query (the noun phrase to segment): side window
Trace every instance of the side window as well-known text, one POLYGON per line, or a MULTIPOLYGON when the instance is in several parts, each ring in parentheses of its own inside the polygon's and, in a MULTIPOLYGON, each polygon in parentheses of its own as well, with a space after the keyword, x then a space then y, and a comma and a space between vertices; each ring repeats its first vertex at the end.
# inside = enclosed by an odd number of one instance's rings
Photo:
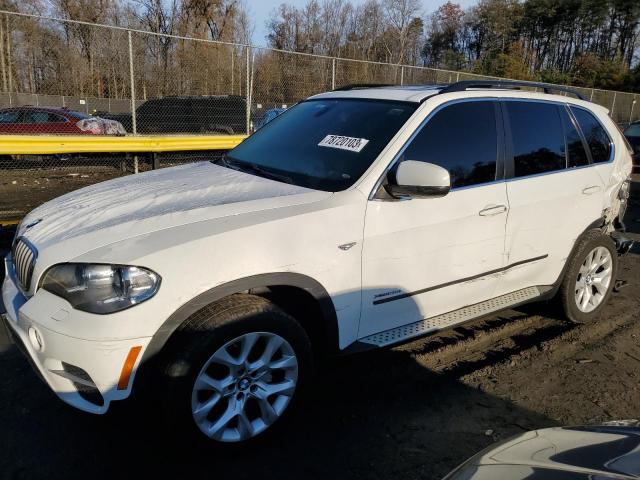
POLYGON ((611 153, 611 141, 608 135, 602 126, 590 112, 580 108, 571 107, 571 110, 576 118, 589 147, 591 152, 592 158, 594 163, 601 163, 609 161, 611 153))
POLYGON ((514 177, 520 177, 566 169, 565 140, 558 106, 546 103, 518 101, 507 101, 505 104, 511 128, 514 162, 514 177))
POLYGON ((66 122, 66 119, 62 116, 52 113, 48 113, 48 122, 53 123, 61 123, 66 122))
POLYGON ((568 168, 572 168, 577 167, 589 165, 588 155, 584 147, 583 140, 566 108, 562 108, 560 109, 565 131, 567 149, 567 164, 568 168))
POLYGON ((0 124, 5 124, 18 123, 20 119, 21 113, 20 111, 8 111, 4 112, 0 112, 0 124))
POLYGON ((45 123, 49 121, 49 115, 47 112, 39 111, 26 111, 24 118, 24 123, 45 123))
POLYGON ((417 135, 405 151, 401 160, 414 160, 432 163, 441 166, 449 171, 453 187, 469 186, 494 181, 496 177, 496 169, 498 153, 496 118, 494 101, 478 101, 457 103, 444 108, 433 116, 417 135))

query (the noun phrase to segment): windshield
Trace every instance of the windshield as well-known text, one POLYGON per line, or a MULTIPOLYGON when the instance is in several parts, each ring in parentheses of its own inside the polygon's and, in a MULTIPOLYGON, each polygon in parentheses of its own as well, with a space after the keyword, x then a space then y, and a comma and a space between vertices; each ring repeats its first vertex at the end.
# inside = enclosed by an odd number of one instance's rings
POLYGON ((636 137, 640 137, 640 123, 636 123, 638 124, 631 124, 623 133, 627 136, 636 137))
POLYGON ((366 170, 416 109, 418 104, 392 101, 356 99, 305 100, 277 117, 244 141, 227 155, 222 163, 227 166, 244 170, 257 175, 263 176, 309 188, 327 191, 339 191, 350 187, 366 170))

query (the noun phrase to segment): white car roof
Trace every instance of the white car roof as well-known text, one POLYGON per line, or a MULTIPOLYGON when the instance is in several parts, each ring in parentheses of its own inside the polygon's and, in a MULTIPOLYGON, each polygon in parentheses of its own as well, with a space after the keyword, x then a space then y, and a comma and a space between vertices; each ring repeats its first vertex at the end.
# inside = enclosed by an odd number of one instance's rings
MULTIPOLYGON (((360 86, 348 87, 312 96, 310 99, 318 99, 337 98, 346 99, 353 98, 403 101, 419 103, 440 93, 447 85, 389 85, 382 86, 370 86, 364 87, 360 86)), ((447 93, 447 95, 454 95, 461 98, 482 96, 488 93, 492 96, 506 98, 524 98, 576 104, 607 115, 609 111, 604 107, 585 100, 581 100, 571 95, 561 95, 508 88, 491 88, 474 87, 464 90, 447 93)))
POLYGON ((350 89, 336 90, 309 97, 314 99, 333 98, 350 98, 373 99, 402 101, 406 101, 420 103, 425 99, 438 93, 444 87, 435 85, 411 85, 399 86, 387 86, 363 88, 358 87, 350 89))

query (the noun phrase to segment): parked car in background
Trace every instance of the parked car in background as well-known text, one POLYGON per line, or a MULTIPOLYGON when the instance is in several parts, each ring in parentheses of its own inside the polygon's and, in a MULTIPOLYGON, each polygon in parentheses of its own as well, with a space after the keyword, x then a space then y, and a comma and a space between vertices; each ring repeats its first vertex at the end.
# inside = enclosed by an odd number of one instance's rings
POLYGON ((637 421, 631 421, 628 427, 623 420, 610 425, 550 428, 526 432, 497 443, 482 451, 465 462, 448 475, 443 480, 487 480, 491 479, 518 480, 584 480, 635 479, 640 478, 640 428, 636 427, 637 421))
POLYGON ((4 109, 0 109, 0 134, 66 134, 73 135, 84 134, 107 135, 122 135, 126 134, 124 127, 116 121, 99 117, 93 117, 77 111, 72 111, 62 107, 46 107, 22 106, 4 109))
POLYGON ((286 108, 273 108, 265 111, 265 112, 255 123, 255 130, 258 130, 281 114, 286 111, 286 108))
MULTIPOLYGON (((214 96, 172 96, 147 100, 136 109, 136 132, 151 134, 169 134, 206 133, 233 134, 246 133, 247 123, 246 101, 244 97, 231 95, 216 95, 214 96)), ((127 132, 133 132, 133 122, 130 114, 108 115, 108 118, 116 120, 123 124, 127 132)))
POLYGON ((630 124, 624 131, 625 136, 633 150, 633 159, 634 171, 640 171, 640 121, 630 124))

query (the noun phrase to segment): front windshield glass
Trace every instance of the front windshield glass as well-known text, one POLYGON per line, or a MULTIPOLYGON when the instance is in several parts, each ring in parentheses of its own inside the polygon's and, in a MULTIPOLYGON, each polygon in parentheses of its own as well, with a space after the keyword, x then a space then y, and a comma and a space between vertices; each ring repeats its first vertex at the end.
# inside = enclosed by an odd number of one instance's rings
POLYGON ((416 109, 418 104, 403 102, 361 99, 327 99, 305 101, 285 112, 259 130, 230 152, 222 162, 225 166, 309 188, 327 191, 339 191, 350 187, 366 170, 416 109))

